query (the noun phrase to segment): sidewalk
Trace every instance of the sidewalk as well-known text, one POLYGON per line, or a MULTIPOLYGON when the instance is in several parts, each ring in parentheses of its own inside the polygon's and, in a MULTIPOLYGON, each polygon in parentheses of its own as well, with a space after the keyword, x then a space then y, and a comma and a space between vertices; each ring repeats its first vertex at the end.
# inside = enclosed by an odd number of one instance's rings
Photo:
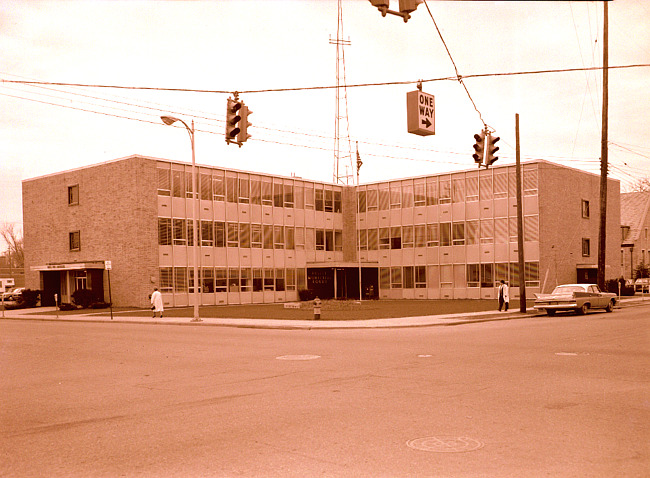
MULTIPOLYGON (((55 316, 49 314, 57 310, 53 307, 44 307, 36 309, 20 309, 4 311, 4 319, 71 322, 114 323, 130 323, 160 325, 221 326, 247 328, 299 330, 328 329, 400 328, 411 327, 448 326, 492 321, 521 319, 537 317, 546 317, 546 314, 529 308, 525 314, 512 310, 508 312, 488 311, 454 314, 355 320, 297 320, 201 317, 201 322, 193 322, 191 318, 147 318, 139 316, 130 316, 123 314, 115 314, 112 320, 105 310, 83 314, 55 316)), ((643 305, 643 298, 631 298, 619 300, 617 308, 639 305, 643 305)))

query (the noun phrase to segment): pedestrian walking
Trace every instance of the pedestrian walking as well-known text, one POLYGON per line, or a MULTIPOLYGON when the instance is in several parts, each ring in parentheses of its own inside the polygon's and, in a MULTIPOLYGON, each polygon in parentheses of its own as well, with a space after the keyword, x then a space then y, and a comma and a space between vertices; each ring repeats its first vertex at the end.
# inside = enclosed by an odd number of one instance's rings
POLYGON ((153 312, 153 318, 155 318, 158 311, 160 314, 160 318, 162 318, 164 309, 163 304, 163 300, 162 295, 157 288, 154 288, 154 292, 151 295, 151 308, 153 312))
POLYGON ((504 280, 500 280, 500 284, 498 290, 498 294, 499 306, 498 310, 501 311, 503 307, 505 311, 508 311, 509 305, 509 288, 507 284, 506 284, 504 280))

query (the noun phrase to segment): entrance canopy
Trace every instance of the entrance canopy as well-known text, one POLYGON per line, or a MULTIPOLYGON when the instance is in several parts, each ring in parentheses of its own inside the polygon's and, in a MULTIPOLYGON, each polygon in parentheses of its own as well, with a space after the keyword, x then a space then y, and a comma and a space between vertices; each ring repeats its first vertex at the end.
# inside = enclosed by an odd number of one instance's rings
POLYGON ((36 266, 32 266, 29 268, 33 271, 53 271, 57 270, 61 271, 68 270, 72 270, 105 269, 105 261, 90 261, 88 262, 57 263, 49 263, 45 265, 36 266))

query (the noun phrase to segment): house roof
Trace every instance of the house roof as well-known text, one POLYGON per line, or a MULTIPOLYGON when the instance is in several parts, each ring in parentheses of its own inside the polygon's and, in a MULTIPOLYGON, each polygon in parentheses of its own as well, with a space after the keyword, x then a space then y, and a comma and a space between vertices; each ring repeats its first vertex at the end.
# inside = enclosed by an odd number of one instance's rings
POLYGON ((623 243, 634 243, 639 239, 645 219, 650 211, 650 191, 645 192, 640 192, 622 193, 620 197, 621 203, 621 226, 629 226, 630 230, 623 243))

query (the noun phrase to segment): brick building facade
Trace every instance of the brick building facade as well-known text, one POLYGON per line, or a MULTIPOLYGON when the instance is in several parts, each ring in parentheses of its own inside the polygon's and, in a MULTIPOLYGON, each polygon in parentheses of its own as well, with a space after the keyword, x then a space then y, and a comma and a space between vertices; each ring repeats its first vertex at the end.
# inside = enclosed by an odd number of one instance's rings
MULTIPOLYGON (((198 166, 200 300, 204 305, 294 301, 300 289, 310 289, 322 297, 359 298, 359 269, 363 298, 495 298, 495 284, 501 279, 518 286, 515 167, 506 166, 351 186, 347 186, 212 167, 198 166)), ((191 165, 135 155, 127 158, 23 181, 23 194, 26 279, 28 287, 43 289, 43 304, 52 303, 55 292, 67 303, 76 288, 91 288, 98 299, 109 300, 108 273, 114 305, 144 307, 154 286, 162 291, 166 306, 191 306, 194 293, 191 165)), ((530 293, 549 290, 557 283, 595 280, 597 259, 599 176, 543 161, 533 161, 523 165, 525 282, 530 293)), ((619 182, 608 180, 607 277, 619 276, 620 225, 619 182)))

